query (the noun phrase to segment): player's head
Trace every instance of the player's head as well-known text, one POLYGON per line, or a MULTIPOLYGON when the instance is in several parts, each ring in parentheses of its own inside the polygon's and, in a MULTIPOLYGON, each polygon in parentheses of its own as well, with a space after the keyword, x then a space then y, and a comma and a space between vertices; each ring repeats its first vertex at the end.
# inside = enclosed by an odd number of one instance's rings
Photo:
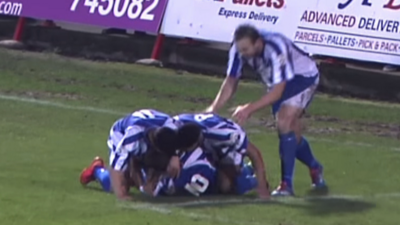
POLYGON ((177 131, 168 127, 158 127, 150 130, 148 134, 149 135, 149 139, 152 145, 151 147, 155 150, 161 152, 162 152, 168 155, 172 155, 176 152, 177 148, 178 135, 177 131))
POLYGON ((203 139, 202 130, 200 126, 198 124, 194 123, 187 123, 183 125, 178 129, 178 148, 183 151, 186 151, 191 150, 199 146, 201 143, 203 139))
POLYGON ((257 29, 257 28, 251 25, 245 24, 237 27, 234 33, 234 41, 237 49, 240 54, 245 57, 253 57, 259 54, 261 54, 263 47, 263 41, 261 35, 257 29))

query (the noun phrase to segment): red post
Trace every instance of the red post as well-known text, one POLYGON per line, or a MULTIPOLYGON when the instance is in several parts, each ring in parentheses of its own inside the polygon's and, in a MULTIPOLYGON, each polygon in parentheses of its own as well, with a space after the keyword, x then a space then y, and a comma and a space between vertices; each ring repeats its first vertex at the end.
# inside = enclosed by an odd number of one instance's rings
POLYGON ((159 60, 163 44, 165 36, 162 34, 158 34, 155 42, 151 56, 151 59, 158 60, 159 60))
POLYGON ((22 40, 22 36, 24 28, 25 23, 26 21, 24 17, 19 17, 15 30, 13 38, 13 40, 18 41, 18 42, 22 40))

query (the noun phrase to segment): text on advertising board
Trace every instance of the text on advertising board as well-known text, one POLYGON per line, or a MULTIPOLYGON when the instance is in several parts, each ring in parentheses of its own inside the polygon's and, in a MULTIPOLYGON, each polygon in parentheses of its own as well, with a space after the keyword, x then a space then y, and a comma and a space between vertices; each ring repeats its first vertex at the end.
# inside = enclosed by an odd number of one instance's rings
POLYGON ((0 14, 11 15, 15 15, 17 16, 21 14, 22 8, 23 7, 21 3, 9 2, 4 1, 0 1, 0 14))
POLYGON ((143 5, 144 0, 125 0, 121 6, 120 0, 101 0, 100 4, 98 0, 73 0, 70 9, 72 11, 76 11, 77 7, 81 5, 79 4, 84 1, 83 6, 89 7, 89 13, 94 14, 92 13, 97 13, 96 12, 102 16, 106 16, 110 14, 118 18, 123 17, 121 16, 126 16, 130 19, 134 19, 139 18, 143 20, 153 20, 154 16, 153 11, 158 4, 160 0, 154 0, 145 8, 143 5))
POLYGON ((260 29, 283 33, 289 37, 294 37, 297 25, 294 21, 298 21, 306 6, 303 2, 295 0, 169 0, 161 29, 163 34, 177 36, 183 36, 211 41, 226 42, 231 42, 233 37, 233 32, 237 26, 244 23, 248 23, 253 25, 260 29))
MULTIPOLYGON (((10 11, 12 7, 20 6, 21 16, 78 23, 106 27, 111 27, 129 29, 141 31, 157 33, 168 0, 64 0, 60 1, 48 0, 18 0, 18 2, 10 1, 6 3, 0 13, 7 14, 7 10, 10 11)), ((8 14, 13 14, 9 12, 8 14)))
POLYGON ((259 6, 261 11, 250 10, 252 11, 244 10, 238 10, 232 9, 228 7, 220 7, 217 15, 227 18, 245 19, 259 21, 269 22, 274 24, 278 21, 279 17, 274 15, 270 15, 261 10, 265 8, 281 9, 285 4, 284 0, 214 0, 220 2, 226 2, 230 1, 234 5, 253 6, 252 9, 259 6))
MULTIPOLYGON (((390 0, 385 4, 384 3, 383 8, 387 8, 395 10, 400 9, 400 3, 397 5, 395 5, 395 1, 397 0, 390 0)), ((355 1, 353 0, 347 0, 347 2, 343 3, 339 3, 338 5, 338 9, 342 9, 346 8, 350 4, 355 1)), ((361 0, 361 5, 364 6, 372 6, 372 2, 371 4, 370 0, 361 0)))
POLYGON ((328 53, 334 56, 346 57, 362 59, 367 58, 374 61, 390 63, 396 64, 400 64, 400 4, 400 0, 389 0, 378 5, 369 0, 318 0, 319 4, 313 8, 308 8, 302 15, 294 38, 296 43, 302 45, 305 50, 315 54, 328 53))

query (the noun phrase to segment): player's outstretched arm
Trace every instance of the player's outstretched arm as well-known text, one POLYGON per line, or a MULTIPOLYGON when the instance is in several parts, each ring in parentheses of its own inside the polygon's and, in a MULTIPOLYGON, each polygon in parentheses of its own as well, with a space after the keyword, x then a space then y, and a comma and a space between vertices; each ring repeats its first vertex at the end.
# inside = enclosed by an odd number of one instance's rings
POLYGON ((253 164, 255 170, 255 174, 257 179, 258 184, 257 191, 259 197, 262 198, 267 198, 270 196, 269 189, 269 185, 266 176, 266 172, 264 163, 260 150, 254 145, 250 142, 248 142, 247 154, 250 159, 252 164, 253 164))
POLYGON ((220 89, 212 104, 204 111, 209 112, 216 112, 224 106, 228 100, 230 100, 233 95, 236 91, 239 79, 232 77, 226 77, 220 88, 220 89))
POLYGON ((229 52, 229 58, 226 77, 220 88, 220 89, 212 104, 206 109, 206 112, 216 112, 225 105, 228 100, 230 100, 233 95, 236 91, 239 79, 241 75, 243 63, 236 49, 236 45, 232 45, 232 46, 229 52))
POLYGON ((123 200, 132 200, 132 196, 129 195, 128 190, 129 190, 128 183, 124 175, 124 173, 123 171, 119 171, 112 168, 110 168, 110 173, 112 188, 114 192, 118 199, 123 200))

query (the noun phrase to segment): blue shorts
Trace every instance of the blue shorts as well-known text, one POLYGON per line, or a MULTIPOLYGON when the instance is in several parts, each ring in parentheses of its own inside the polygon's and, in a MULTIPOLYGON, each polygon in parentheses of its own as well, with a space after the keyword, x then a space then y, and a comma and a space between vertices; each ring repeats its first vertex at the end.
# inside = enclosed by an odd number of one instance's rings
POLYGON ((295 76, 291 81, 287 82, 283 93, 281 99, 276 102, 272 105, 272 112, 274 116, 278 113, 282 104, 287 104, 295 106, 301 108, 306 109, 311 102, 315 92, 319 79, 319 75, 313 77, 295 76))
POLYGON ((211 194, 216 191, 217 175, 216 170, 210 166, 206 165, 198 164, 200 165, 195 165, 188 168, 182 169, 180 176, 174 181, 175 191, 176 189, 176 194, 181 195, 187 195, 187 194, 199 196, 204 195, 211 194))

